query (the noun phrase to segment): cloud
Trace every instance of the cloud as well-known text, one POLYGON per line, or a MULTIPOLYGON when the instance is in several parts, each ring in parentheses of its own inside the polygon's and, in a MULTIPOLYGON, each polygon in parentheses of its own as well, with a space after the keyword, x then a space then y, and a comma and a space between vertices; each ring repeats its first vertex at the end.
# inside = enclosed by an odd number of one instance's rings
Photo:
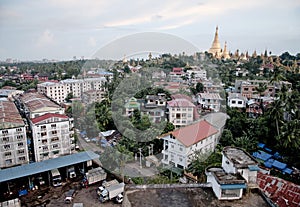
POLYGON ((54 36, 52 32, 50 30, 46 29, 37 40, 36 44, 38 48, 39 47, 47 47, 54 44, 55 43, 54 36))
POLYGON ((94 37, 89 37, 88 41, 88 45, 92 47, 93 47, 97 46, 97 42, 94 37))

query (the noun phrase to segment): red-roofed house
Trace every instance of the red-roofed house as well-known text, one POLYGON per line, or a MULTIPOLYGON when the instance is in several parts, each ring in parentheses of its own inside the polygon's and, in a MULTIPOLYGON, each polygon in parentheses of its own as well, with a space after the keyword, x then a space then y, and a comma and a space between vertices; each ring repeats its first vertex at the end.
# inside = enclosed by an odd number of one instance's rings
POLYGON ((38 117, 30 119, 30 124, 32 131, 34 151, 35 157, 35 161, 39 162, 40 161, 55 158, 59 156, 64 155, 71 154, 72 149, 76 149, 75 148, 73 133, 73 121, 74 120, 63 114, 47 113, 38 117))
POLYGON ((261 173, 257 173, 257 182, 259 186, 259 187, 265 194, 268 197, 277 205, 280 207, 299 207, 300 205, 300 186, 288 181, 275 177, 261 173))
POLYGON ((182 96, 183 97, 177 98, 178 96, 177 94, 176 96, 175 99, 172 100, 167 102, 167 107, 169 111, 169 122, 173 123, 176 128, 190 124, 199 117, 196 109, 196 106, 190 101, 182 96))
POLYGON ((215 147, 217 143, 217 136, 218 130, 210 124, 205 120, 200 121, 191 125, 177 129, 177 130, 170 132, 162 137, 160 137, 164 140, 163 157, 162 163, 167 164, 173 165, 183 169, 187 168, 191 161, 190 159, 192 155, 193 155, 195 151, 201 151, 203 152, 212 151, 215 147))

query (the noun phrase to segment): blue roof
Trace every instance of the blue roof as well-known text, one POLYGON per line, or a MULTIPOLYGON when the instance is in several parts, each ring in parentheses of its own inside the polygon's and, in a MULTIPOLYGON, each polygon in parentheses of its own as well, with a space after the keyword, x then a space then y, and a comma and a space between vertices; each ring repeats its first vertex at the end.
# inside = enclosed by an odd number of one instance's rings
POLYGON ((56 168, 59 168, 67 166, 72 165, 90 160, 99 158, 99 155, 98 155, 91 151, 84 151, 86 152, 82 152, 74 154, 64 156, 52 159, 47 160, 40 162, 36 162, 29 164, 24 165, 0 170, 0 182, 4 182, 10 180, 32 175, 43 172, 49 171, 56 168))
POLYGON ((255 152, 252 154, 254 157, 259 159, 265 161, 271 158, 272 156, 272 155, 267 153, 263 151, 257 151, 259 152, 255 152))
POLYGON ((280 170, 282 170, 286 168, 287 166, 287 164, 280 162, 276 160, 275 160, 272 165, 274 167, 280 170))
POLYGON ((246 184, 223 184, 219 186, 222 188, 220 189, 246 189, 246 184))
POLYGON ((269 148, 265 147, 264 147, 264 150, 270 153, 273 151, 269 148))

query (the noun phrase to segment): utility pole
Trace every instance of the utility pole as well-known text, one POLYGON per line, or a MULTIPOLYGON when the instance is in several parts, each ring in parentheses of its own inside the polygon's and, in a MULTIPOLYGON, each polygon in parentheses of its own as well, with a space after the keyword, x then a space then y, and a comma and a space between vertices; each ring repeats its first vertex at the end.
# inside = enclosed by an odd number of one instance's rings
POLYGON ((141 148, 137 148, 139 149, 140 157, 140 168, 142 168, 142 157, 141 148))

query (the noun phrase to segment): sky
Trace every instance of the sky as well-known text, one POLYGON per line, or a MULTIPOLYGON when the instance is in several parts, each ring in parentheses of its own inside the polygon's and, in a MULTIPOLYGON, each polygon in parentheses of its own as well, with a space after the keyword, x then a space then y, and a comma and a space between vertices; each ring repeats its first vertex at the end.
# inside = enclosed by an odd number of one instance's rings
MULTIPOLYGON (((150 1, 142 0, 41 0, 0 0, 0 60, 11 58, 21 60, 38 60, 45 59, 68 60, 74 58, 72 56, 90 58, 98 51, 125 37, 148 32, 166 34, 183 40, 191 44, 201 52, 208 50, 212 43, 216 26, 219 26, 219 38, 222 48, 226 40, 228 49, 233 53, 237 48, 241 52, 249 51, 250 55, 255 49, 259 55, 266 49, 274 54, 279 55, 286 51, 294 55, 300 52, 300 0, 255 0, 247 1, 225 0, 154 0, 150 1)), ((138 42, 132 41, 121 48, 114 48, 122 53, 126 53, 126 48, 137 47, 138 42)), ((156 46, 158 51, 162 51, 167 46, 162 43, 156 46)), ((147 43, 142 50, 147 51, 147 43)), ((113 59, 122 57, 110 57, 113 59)), ((146 37, 145 42, 149 41, 146 37)))

